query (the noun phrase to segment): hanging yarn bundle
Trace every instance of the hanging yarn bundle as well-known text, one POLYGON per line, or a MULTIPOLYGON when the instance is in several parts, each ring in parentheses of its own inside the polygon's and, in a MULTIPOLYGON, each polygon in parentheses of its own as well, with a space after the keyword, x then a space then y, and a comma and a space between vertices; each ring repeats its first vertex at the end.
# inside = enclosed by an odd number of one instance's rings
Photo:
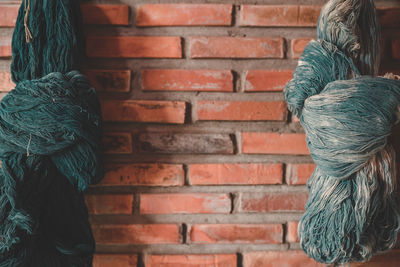
POLYGON ((372 255, 388 250, 395 245, 400 226, 400 218, 396 188, 396 166, 394 149, 388 141, 393 125, 399 121, 400 93, 400 81, 377 77, 380 51, 380 35, 373 0, 331 0, 323 7, 318 21, 317 32, 318 40, 311 40, 300 58, 292 79, 285 88, 284 95, 289 108, 299 119, 306 133, 307 144, 316 167, 307 184, 310 193, 305 212, 300 221, 298 230, 302 249, 315 260, 324 263, 344 263, 369 260, 372 255))
POLYGON ((2 165, 0 172, 0 267, 38 266, 42 267, 77 266, 91 266, 92 258, 95 246, 82 193, 89 185, 100 180, 103 175, 102 156, 99 148, 102 136, 101 110, 96 94, 86 78, 78 72, 83 51, 83 44, 80 5, 78 0, 24 0, 20 8, 12 41, 12 60, 11 71, 16 87, 4 97, 0 105, 0 158, 2 165))

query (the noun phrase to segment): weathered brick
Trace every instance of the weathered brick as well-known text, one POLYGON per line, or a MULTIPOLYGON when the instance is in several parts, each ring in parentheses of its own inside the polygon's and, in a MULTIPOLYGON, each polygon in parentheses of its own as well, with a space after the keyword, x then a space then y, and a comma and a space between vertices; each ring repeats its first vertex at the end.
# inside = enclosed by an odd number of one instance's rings
POLYGON ((282 164, 249 163, 250 164, 191 164, 189 174, 191 185, 205 185, 228 184, 245 184, 249 185, 264 184, 282 184, 283 168, 282 164))
POLYGON ((308 193, 282 193, 278 192, 264 193, 254 193, 256 192, 248 193, 241 193, 240 197, 239 212, 277 212, 288 211, 297 212, 304 211, 306 202, 308 197, 308 193))
POLYGON ((204 25, 211 26, 215 25, 222 26, 227 26, 231 25, 232 17, 232 5, 220 4, 145 4, 138 7, 136 25, 139 26, 200 26, 204 25))
POLYGON ((277 244, 282 243, 283 235, 282 224, 199 224, 191 226, 189 235, 192 243, 210 244, 211 243, 241 243, 264 244, 268 243, 271 244, 277 244))
POLYGON ((81 4, 81 7, 83 23, 88 24, 100 24, 123 25, 129 25, 129 6, 127 5, 117 4, 113 5, 109 4, 81 4))
POLYGON ((197 255, 191 254, 184 255, 145 255, 145 259, 144 261, 146 267, 236 267, 237 262, 237 258, 235 254, 219 254, 213 255, 201 254, 197 255))
POLYGON ((164 194, 140 194, 140 212, 143 214, 159 214, 182 213, 229 213, 231 209, 231 200, 229 194, 198 193, 185 194, 162 193, 164 194))
POLYGON ((277 154, 300 155, 308 155, 309 153, 306 143, 305 136, 304 134, 296 133, 274 133, 252 132, 246 132, 242 134, 242 149, 243 153, 252 154, 277 154))
POLYGON ((316 262, 310 258, 302 251, 296 251, 293 250, 289 251, 270 251, 250 252, 244 253, 243 258, 243 263, 244 267, 274 267, 279 266, 284 267, 294 267, 296 266, 301 267, 321 267, 326 266, 316 262))
POLYGON ((104 153, 111 154, 128 154, 132 153, 132 138, 131 133, 123 132, 106 132, 103 137, 102 144, 102 149, 104 153))
POLYGON ((292 58, 300 58, 305 48, 311 39, 309 38, 300 38, 298 39, 293 39, 291 42, 291 50, 292 58))
POLYGON ((286 170, 286 180, 287 184, 292 185, 304 185, 310 177, 313 172, 315 168, 315 164, 288 164, 286 170))
POLYGON ((199 91, 222 92, 233 92, 233 76, 231 70, 196 70, 174 69, 148 69, 142 71, 141 75, 142 89, 146 91, 156 91, 154 90, 163 91, 199 91))
POLYGON ((87 36, 86 46, 87 56, 90 57, 115 58, 181 58, 182 56, 181 38, 172 36, 161 37, 159 36, 87 36))
POLYGON ((315 26, 318 19, 321 7, 318 6, 278 5, 241 5, 240 21, 240 25, 243 26, 303 26, 301 27, 315 26))
POLYGON ((11 47, 11 37, 9 36, 1 36, 0 41, 0 58, 3 57, 10 57, 12 56, 11 47))
POLYGON ((131 70, 97 70, 99 69, 93 70, 85 70, 84 73, 88 78, 91 84, 96 91, 105 92, 129 92, 130 90, 131 74, 131 70))
POLYGON ((133 195, 121 195, 123 194, 118 195, 114 194, 115 195, 85 195, 85 200, 89 213, 96 214, 132 214, 133 199, 133 195))
POLYGON ((7 4, 0 4, 0 27, 14 27, 16 22, 17 16, 18 15, 19 5, 7 4))
POLYGON ((246 74, 244 85, 244 90, 248 92, 259 92, 257 91, 276 92, 283 91, 286 84, 291 80, 293 71, 291 70, 248 70, 246 74))
POLYGON ((137 267, 138 258, 137 255, 129 255, 107 254, 95 254, 93 260, 93 267, 137 267))
POLYGON ((400 27, 400 19, 399 21, 400 13, 400 7, 377 7, 377 11, 379 18, 379 22, 381 26, 386 27, 400 27))
POLYGON ((394 59, 400 59, 400 39, 396 39, 398 40, 393 40, 392 43, 392 55, 394 59))
POLYGON ((184 123, 185 117, 186 103, 177 101, 164 101, 142 100, 107 100, 102 102, 103 120, 117 122, 115 121, 130 122, 142 122, 165 123, 173 123, 180 124, 184 123))
POLYGON ((228 120, 239 121, 265 120, 276 121, 284 121, 287 116, 287 112, 286 103, 283 101, 266 102, 256 101, 219 101, 204 100, 200 101, 197 101, 196 112, 197 120, 220 120, 224 121, 228 120))
POLYGON ((95 239, 98 244, 178 244, 181 242, 181 238, 179 226, 174 224, 142 224, 120 225, 104 225, 92 224, 92 228, 95 239))
POLYGON ((283 38, 258 38, 226 37, 190 37, 190 44, 191 58, 284 58, 284 42, 283 38))
POLYGON ((298 226, 298 222, 296 221, 290 221, 292 222, 288 222, 287 227, 287 236, 286 240, 289 242, 293 243, 296 242, 300 242, 298 235, 298 230, 297 232, 298 226))
POLYGON ((182 186, 184 183, 184 173, 183 166, 178 164, 148 164, 142 163, 140 164, 111 164, 105 165, 105 174, 99 185, 124 185, 147 186, 182 186))
POLYGON ((227 134, 195 134, 177 133, 173 134, 151 133, 146 133, 139 136, 139 148, 141 152, 154 153, 186 153, 209 154, 232 154, 234 150, 233 143, 229 135, 227 134))
POLYGON ((14 88, 15 86, 11 79, 11 73, 8 71, 0 71, 0 92, 8 92, 14 88))

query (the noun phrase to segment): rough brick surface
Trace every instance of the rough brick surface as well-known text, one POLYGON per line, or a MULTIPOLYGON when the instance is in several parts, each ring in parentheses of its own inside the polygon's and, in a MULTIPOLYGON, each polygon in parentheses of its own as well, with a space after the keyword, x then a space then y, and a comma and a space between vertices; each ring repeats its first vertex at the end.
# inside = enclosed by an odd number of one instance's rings
POLYGON ((232 20, 232 5, 214 4, 146 4, 139 7, 137 13, 136 25, 139 26, 203 26, 201 25, 213 26, 217 25, 222 26, 230 25, 232 20))
POLYGON ((101 180, 100 185, 124 185, 147 186, 179 186, 184 184, 184 173, 183 166, 178 164, 143 164, 111 164, 106 165, 104 178, 101 180))
POLYGON ((119 195, 113 194, 115 195, 86 195, 85 198, 86 204, 88 208, 89 213, 96 214, 131 214, 133 205, 133 195, 119 195))
POLYGON ((286 211, 299 212, 304 211, 304 209, 308 195, 305 193, 242 193, 240 199, 240 205, 239 210, 242 212, 281 212, 286 211))
POLYGON ((104 153, 113 154, 128 154, 132 153, 132 137, 130 133, 126 132, 105 132, 103 138, 102 145, 102 149, 104 153))
POLYGON ((398 40, 393 40, 392 43, 392 52, 393 58, 398 59, 400 59, 400 39, 396 39, 398 40))
POLYGON ((391 27, 395 28, 396 27, 400 27, 400 22, 399 18, 400 14, 400 7, 395 7, 392 6, 388 7, 379 7, 377 8, 378 14, 380 21, 380 25, 384 27, 391 27))
POLYGON ((297 133, 281 133, 283 134, 274 133, 250 132, 242 133, 242 147, 243 153, 256 154, 277 154, 300 155, 305 155, 309 154, 305 139, 305 135, 297 133))
POLYGON ((5 57, 5 58, 10 57, 11 57, 11 37, 9 36, 4 36, 6 37, 0 36, 0 58, 5 57))
POLYGON ((81 7, 83 23, 88 24, 100 24, 123 25, 129 25, 129 6, 120 4, 116 5, 106 4, 108 5, 98 4, 81 4, 81 7))
POLYGON ((173 194, 140 194, 140 212, 144 214, 152 214, 187 213, 229 213, 231 209, 231 200, 229 194, 212 194, 208 193, 206 194, 202 193, 184 194, 173 194))
POLYGON ((98 244, 176 244, 181 242, 181 237, 179 227, 178 225, 170 224, 143 224, 121 225, 96 225, 92 225, 93 234, 98 244))
POLYGON ((194 164, 190 165, 190 173, 189 171, 190 183, 193 185, 213 185, 236 184, 250 185, 265 184, 282 184, 283 168, 282 164, 255 164, 257 163, 247 164, 194 164))
POLYGON ((131 74, 131 70, 106 70, 93 69, 89 70, 85 70, 84 73, 88 78, 92 85, 95 90, 101 92, 129 92, 130 90, 131 74))
POLYGON ((86 43, 86 53, 88 57, 119 58, 182 58, 181 37, 166 36, 164 37, 156 36, 88 36, 86 43))
POLYGON ((302 54, 306 46, 309 42, 312 39, 308 38, 300 38, 298 39, 293 39, 291 42, 291 51, 292 57, 298 59, 302 54))
POLYGON ((282 236, 283 234, 282 225, 278 224, 200 224, 192 226, 189 233, 191 242, 204 244, 211 243, 243 243, 266 244, 278 244, 282 242, 282 236))
POLYGON ((150 153, 173 153, 186 154, 190 153, 197 154, 232 154, 234 149, 233 143, 229 135, 225 134, 168 134, 151 133, 147 134, 140 134, 139 139, 140 151, 150 153))
POLYGON ((279 92, 283 90, 285 86, 290 80, 292 77, 293 70, 248 70, 245 76, 244 86, 244 90, 248 92, 263 92, 261 91, 270 92, 279 92))
POLYGON ((292 185, 302 185, 306 184, 307 180, 309 179, 315 168, 315 164, 288 164, 286 170, 286 180, 287 184, 292 185))
POLYGON ((185 102, 171 101, 161 101, 139 100, 126 100, 124 101, 112 100, 102 101, 103 120, 108 121, 143 122, 168 123, 176 123, 180 124, 184 122, 186 106, 185 102))
POLYGON ((0 7, 0 27, 14 27, 15 25, 18 13, 19 6, 18 5, 6 4, 1 4, 0 7))
POLYGON ((7 71, 0 71, 0 92, 8 92, 14 88, 15 86, 11 79, 11 73, 7 71))
POLYGON ((93 267, 137 267, 137 261, 138 263, 137 255, 126 255, 106 254, 95 254, 93 260, 93 267))
POLYGON ((235 254, 200 255, 186 254, 188 255, 145 255, 145 266, 148 267, 206 267, 236 267, 237 262, 237 258, 235 254))
POLYGON ((190 37, 190 49, 192 58, 284 58, 284 52, 283 48, 284 42, 282 38, 250 38, 228 37, 190 37))
POLYGON ((226 120, 241 121, 263 120, 278 121, 282 121, 286 119, 287 115, 286 103, 282 101, 269 102, 249 101, 198 101, 196 107, 196 115, 198 120, 218 120, 222 121, 226 120))
POLYGON ((244 260, 244 267, 274 267, 278 266, 285 267, 293 267, 297 266, 301 267, 305 266, 310 267, 322 267, 326 265, 318 263, 311 259, 307 257, 307 255, 302 251, 263 251, 261 252, 254 252, 244 253, 243 262, 244 260))
POLYGON ((141 72, 142 89, 146 91, 180 91, 225 92, 233 92, 233 76, 231 71, 227 70, 195 70, 173 69, 148 69, 141 72))
POLYGON ((295 242, 300 242, 297 229, 298 229, 298 222, 294 221, 290 221, 292 222, 288 222, 287 227, 287 241, 292 243, 295 242))
POLYGON ((286 5, 244 5, 241 7, 240 20, 240 25, 245 26, 315 26, 319 16, 320 8, 319 6, 308 6, 286 5))

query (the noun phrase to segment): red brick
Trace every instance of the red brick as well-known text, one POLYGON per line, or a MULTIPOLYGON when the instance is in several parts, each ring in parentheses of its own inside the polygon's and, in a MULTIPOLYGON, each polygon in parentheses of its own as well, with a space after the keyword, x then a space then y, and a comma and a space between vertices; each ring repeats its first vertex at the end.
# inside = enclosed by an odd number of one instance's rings
POLYGON ((306 143, 305 134, 295 133, 276 133, 254 132, 243 132, 242 135, 242 149, 243 153, 250 154, 276 154, 299 155, 308 155, 309 153, 306 143))
POLYGON ((192 243, 210 244, 213 243, 241 243, 264 244, 277 244, 282 243, 283 235, 282 224, 199 224, 191 226, 189 234, 192 243))
POLYGON ((283 267, 321 267, 326 266, 316 262, 310 258, 302 251, 295 251, 293 250, 289 251, 272 251, 252 252, 244 253, 243 258, 243 267, 274 267, 278 266, 283 267))
POLYGON ((235 184, 255 185, 260 184, 282 184, 283 168, 282 164, 273 164, 252 163, 248 164, 191 164, 189 173, 191 185, 212 185, 235 184))
POLYGON ((105 92, 129 92, 130 90, 131 74, 131 70, 101 70, 95 69, 97 70, 85 70, 84 73, 87 76, 93 87, 96 91, 105 92))
POLYGON ((103 138, 102 145, 102 149, 104 153, 111 154, 128 154, 132 153, 132 138, 131 133, 123 132, 105 132, 103 138))
POLYGON ((399 249, 395 249, 386 253, 372 257, 370 261, 363 263, 352 263, 351 266, 358 267, 397 267, 399 266, 400 258, 400 251, 399 249))
POLYGON ((137 13, 137 26, 199 26, 204 25, 211 26, 215 25, 222 26, 227 26, 231 25, 232 15, 232 5, 216 4, 146 4, 139 7, 137 13))
POLYGON ((226 37, 190 37, 190 44, 191 58, 284 58, 284 42, 283 38, 258 38, 226 37))
POLYGON ((96 214, 132 214, 133 199, 133 195, 85 195, 85 201, 88 208, 89 213, 96 214))
POLYGON ((107 4, 81 4, 81 7, 83 23, 88 24, 99 24, 122 25, 129 25, 129 5, 123 5, 119 4, 115 5, 107 4))
POLYGON ((8 71, 0 71, 0 92, 8 92, 12 90, 15 86, 11 79, 11 73, 8 71))
POLYGON ((377 7, 377 10, 379 18, 380 25, 384 27, 400 27, 400 19, 399 21, 400 13, 400 7, 377 7))
POLYGON ((129 255, 107 254, 95 254, 93 260, 93 267, 137 267, 138 258, 137 255, 129 255))
POLYGON ((294 222, 294 221, 292 222, 288 222, 287 227, 287 241, 292 243, 299 242, 300 242, 298 235, 298 230, 297 232, 298 226, 298 222, 294 222))
MULTIPOLYGON (((129 6, 125 5, 120 5, 88 4, 81 4, 81 7, 83 23, 88 24, 98 24, 121 25, 129 25, 129 6)), ((16 22, 17 17, 19 8, 19 5, 11 4, 0 4, 0 27, 14 27, 16 22)))
POLYGON ((305 27, 310 26, 315 26, 317 22, 319 15, 321 7, 319 6, 308 6, 286 5, 241 5, 240 21, 240 25, 243 26, 301 26, 305 27))
POLYGON ((235 254, 228 254, 206 255, 199 255, 188 254, 184 255, 145 255, 145 266, 148 267, 210 267, 236 267, 237 262, 237 258, 235 254))
POLYGON ((89 57, 116 58, 181 58, 182 56, 181 38, 172 36, 161 37, 159 36, 89 36, 86 41, 87 55, 89 57))
POLYGON ((231 70, 195 70, 173 69, 146 69, 148 70, 143 70, 141 75, 142 89, 146 91, 199 91, 222 92, 233 92, 233 76, 231 70))
POLYGON ((118 100, 108 100, 106 101, 102 101, 103 120, 115 122, 117 121, 126 122, 143 122, 166 123, 170 123, 183 124, 185 119, 185 112, 186 106, 185 102, 171 101, 136 100, 126 100, 122 101, 118 100))
POLYGON ((286 180, 287 184, 292 185, 304 185, 310 177, 313 172, 315 168, 315 164, 288 164, 286 170, 286 180))
POLYGON ((19 5, 5 4, 0 4, 0 27, 14 27, 16 22, 17 17, 19 8, 19 5))
POLYGON ((184 173, 183 166, 178 164, 147 164, 143 163, 141 164, 111 164, 105 165, 105 174, 99 185, 124 185, 147 186, 182 186, 184 183, 184 173))
POLYGON ((400 59, 400 39, 396 40, 393 40, 392 43, 392 55, 394 59, 400 59))
POLYGON ((161 194, 140 194, 140 212, 143 214, 159 214, 182 213, 229 213, 231 209, 231 200, 229 194, 196 193, 190 194, 184 194, 165 193, 161 194))
POLYGON ((244 84, 244 90, 248 92, 256 92, 260 91, 273 92, 278 92, 282 91, 287 83, 291 80, 293 71, 289 70, 250 70, 246 72, 246 76, 244 84))
POLYGON ((311 39, 309 38, 300 38, 298 39, 293 39, 291 42, 291 50, 292 58, 300 58, 305 48, 311 39))
POLYGON ((1 36, 0 41, 0 58, 3 57, 10 57, 12 56, 11 47, 11 37, 7 36, 1 36))
POLYGON ((297 212, 304 211, 306 202, 308 197, 308 193, 276 193, 278 192, 270 193, 241 193, 240 199, 240 203, 239 212, 278 212, 285 211, 297 212))
POLYGON ((181 242, 181 238, 179 226, 174 224, 142 224, 120 225, 102 225, 92 224, 92 228, 95 239, 98 244, 178 244, 181 242))
POLYGON ((200 101, 197 101, 196 112, 197 120, 221 120, 225 121, 229 120, 238 121, 264 120, 277 121, 284 121, 287 116, 287 112, 286 103, 283 101, 268 102, 254 101, 215 101, 204 100, 200 101))

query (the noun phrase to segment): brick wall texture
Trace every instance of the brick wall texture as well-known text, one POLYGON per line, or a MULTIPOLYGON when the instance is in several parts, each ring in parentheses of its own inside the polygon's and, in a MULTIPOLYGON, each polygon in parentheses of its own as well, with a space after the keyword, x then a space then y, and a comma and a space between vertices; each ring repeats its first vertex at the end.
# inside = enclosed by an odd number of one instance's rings
MULTIPOLYGON (((86 198, 97 246, 94 267, 124 266, 131 267, 270 267, 323 266, 310 259, 301 251, 297 234, 297 223, 302 214, 307 197, 306 182, 314 167, 306 146, 304 133, 297 119, 288 112, 281 92, 288 81, 307 42, 315 36, 315 26, 323 0, 178 0, 161 1, 150 0, 96 0, 82 3, 86 37, 86 62, 83 71, 90 79, 101 99, 105 128, 104 145, 106 172, 103 182, 88 189, 86 198)), ((382 72, 389 71, 400 74, 400 1, 376 1, 383 32, 383 50, 382 72)), ((11 59, 10 41, 20 1, 0 1, 0 90, 3 95, 13 88, 9 71, 11 59)), ((400 245, 399 247, 388 254, 376 257, 371 262, 350 265, 369 267, 382 266, 389 267, 400 266, 400 245)))

